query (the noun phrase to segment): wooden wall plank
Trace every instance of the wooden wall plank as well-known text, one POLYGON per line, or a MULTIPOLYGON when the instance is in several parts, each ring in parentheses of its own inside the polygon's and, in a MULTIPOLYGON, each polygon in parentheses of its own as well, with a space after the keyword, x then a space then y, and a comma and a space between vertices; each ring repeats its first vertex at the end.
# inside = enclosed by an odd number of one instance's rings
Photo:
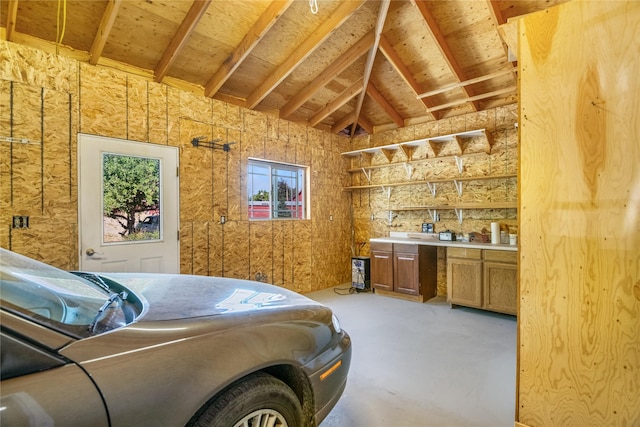
POLYGON ((640 5, 636 2, 572 2, 523 18, 519 28, 519 76, 521 80, 520 135, 520 269, 518 421, 525 425, 601 426, 606 425, 636 425, 640 419, 640 361, 639 355, 640 331, 640 202, 638 197, 640 153, 639 56, 631 53, 640 51, 640 5))

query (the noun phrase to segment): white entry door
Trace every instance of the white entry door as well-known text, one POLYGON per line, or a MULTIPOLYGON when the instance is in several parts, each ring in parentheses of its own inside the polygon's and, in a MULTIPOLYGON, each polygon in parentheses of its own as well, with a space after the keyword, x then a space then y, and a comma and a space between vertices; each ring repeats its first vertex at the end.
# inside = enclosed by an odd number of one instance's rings
POLYGON ((78 134, 79 181, 79 232, 80 268, 85 271, 106 272, 134 272, 179 273, 179 243, 178 239, 179 205, 178 148, 84 134, 78 134))

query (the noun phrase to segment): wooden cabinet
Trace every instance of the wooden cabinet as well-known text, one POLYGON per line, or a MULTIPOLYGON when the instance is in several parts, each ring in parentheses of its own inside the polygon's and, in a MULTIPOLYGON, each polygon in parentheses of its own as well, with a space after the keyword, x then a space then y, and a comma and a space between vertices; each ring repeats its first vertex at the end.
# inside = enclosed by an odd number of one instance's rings
POLYGON ((448 248, 447 255, 447 286, 448 300, 452 306, 461 305, 515 315, 517 311, 517 253, 512 251, 489 250, 482 249, 448 248))
POLYGON ((371 280, 373 288, 380 294, 403 297, 409 299, 422 302, 435 296, 437 288, 437 247, 414 244, 403 244, 377 243, 371 242, 371 280))
POLYGON ((371 284, 373 288, 392 292, 394 287, 393 252, 393 243, 371 243, 370 271, 371 277, 371 284))
POLYGON ((448 300, 451 304, 455 304, 479 308, 482 308, 482 270, 481 249, 447 248, 447 290, 448 300))

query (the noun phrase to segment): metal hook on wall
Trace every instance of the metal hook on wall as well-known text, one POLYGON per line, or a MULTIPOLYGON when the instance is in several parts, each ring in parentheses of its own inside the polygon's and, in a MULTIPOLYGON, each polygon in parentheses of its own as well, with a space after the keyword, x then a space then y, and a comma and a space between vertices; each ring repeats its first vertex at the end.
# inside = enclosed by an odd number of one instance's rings
POLYGON ((191 142, 194 147, 198 147, 200 146, 213 149, 220 149, 226 152, 230 152, 230 145, 236 142, 224 143, 219 142, 223 140, 219 138, 211 141, 203 141, 207 137, 201 136, 193 138, 191 142))

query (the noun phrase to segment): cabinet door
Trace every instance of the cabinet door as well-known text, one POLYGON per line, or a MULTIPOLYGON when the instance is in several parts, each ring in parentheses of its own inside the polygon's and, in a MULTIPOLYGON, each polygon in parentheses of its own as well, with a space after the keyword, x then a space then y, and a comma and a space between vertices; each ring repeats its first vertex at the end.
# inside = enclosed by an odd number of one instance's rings
POLYGON ((456 304, 473 307, 482 308, 482 261, 480 260, 449 258, 447 264, 447 287, 448 301, 452 304, 456 304))
POLYGON ((510 264, 484 261, 483 281, 484 291, 484 308, 491 310, 509 314, 516 314, 517 310, 517 268, 516 264, 510 264))
POLYGON ((394 252, 394 281, 395 285, 394 290, 395 292, 413 295, 420 295, 419 272, 419 261, 417 253, 394 252))
POLYGON ((393 291, 393 281, 394 277, 393 272, 393 257, 391 251, 382 251, 372 250, 370 263, 371 283, 373 288, 388 291, 393 291))

